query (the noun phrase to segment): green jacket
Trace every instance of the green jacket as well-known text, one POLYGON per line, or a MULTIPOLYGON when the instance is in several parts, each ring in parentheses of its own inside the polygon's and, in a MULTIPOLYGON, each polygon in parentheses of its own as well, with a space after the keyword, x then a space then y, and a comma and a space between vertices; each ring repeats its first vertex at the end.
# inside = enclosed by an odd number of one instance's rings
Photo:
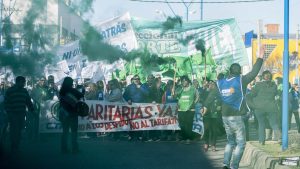
POLYGON ((190 86, 184 89, 183 89, 177 94, 178 98, 179 111, 187 111, 193 109, 194 109, 194 103, 198 100, 199 96, 197 93, 196 89, 192 86, 190 84, 190 86))

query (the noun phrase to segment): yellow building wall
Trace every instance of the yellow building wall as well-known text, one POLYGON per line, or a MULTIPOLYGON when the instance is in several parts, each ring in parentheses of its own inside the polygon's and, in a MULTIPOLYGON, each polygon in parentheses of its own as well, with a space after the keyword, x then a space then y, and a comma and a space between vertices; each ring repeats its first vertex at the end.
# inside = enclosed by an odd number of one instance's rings
MULTIPOLYGON (((261 43, 265 46, 264 64, 263 65, 262 70, 270 70, 273 74, 273 78, 280 77, 284 76, 283 75, 283 60, 284 40, 282 39, 261 39, 261 43), (272 46, 276 47, 272 50, 271 51, 272 46)), ((290 62, 289 81, 293 84, 296 78, 296 67, 297 61, 296 57, 291 57, 296 50, 296 40, 290 40, 289 43, 289 51, 290 59, 289 64, 290 62)), ((257 39, 254 39, 252 43, 252 54, 253 64, 255 63, 257 56, 257 39)), ((298 67, 298 74, 300 77, 300 64, 298 67)), ((299 51, 297 57, 300 62, 299 53, 299 51)), ((298 42, 298 52, 300 49, 299 43, 298 42)))

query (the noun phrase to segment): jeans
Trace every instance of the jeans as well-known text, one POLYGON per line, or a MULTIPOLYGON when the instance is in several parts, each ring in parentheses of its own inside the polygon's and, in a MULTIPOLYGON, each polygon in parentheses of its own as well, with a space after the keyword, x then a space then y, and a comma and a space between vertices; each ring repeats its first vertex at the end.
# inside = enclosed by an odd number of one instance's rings
POLYGON ((259 136, 259 141, 260 143, 264 143, 265 141, 265 135, 266 121, 268 121, 275 134, 275 140, 278 140, 280 136, 280 132, 277 118, 276 113, 262 112, 258 112, 256 111, 254 112, 258 120, 259 126, 258 134, 259 136))
POLYGON ((11 149, 14 152, 19 150, 20 140, 21 142, 22 129, 24 128, 25 122, 25 113, 19 112, 15 112, 13 113, 9 113, 8 115, 10 131, 11 149))
POLYGON ((215 118, 205 118, 204 116, 204 124, 205 130, 203 138, 204 138, 205 144, 209 145, 216 146, 217 135, 218 129, 218 125, 219 125, 217 120, 219 119, 215 118))
POLYGON ((231 169, 238 169, 240 161, 242 157, 245 148, 246 140, 245 131, 245 127, 244 122, 241 116, 224 116, 222 117, 227 137, 227 143, 225 149, 224 156, 224 160, 223 162, 224 166, 230 167, 230 162, 232 157, 231 169), (233 151, 234 147, 235 148, 234 153, 233 151), (233 153, 233 157, 232 156, 233 153))
POLYGON ((78 129, 78 116, 76 115, 71 115, 67 117, 62 121, 63 134, 62 132, 61 143, 61 150, 63 151, 67 151, 68 149, 68 140, 69 130, 71 127, 71 133, 72 151, 76 152, 77 151, 78 151, 77 133, 78 129))

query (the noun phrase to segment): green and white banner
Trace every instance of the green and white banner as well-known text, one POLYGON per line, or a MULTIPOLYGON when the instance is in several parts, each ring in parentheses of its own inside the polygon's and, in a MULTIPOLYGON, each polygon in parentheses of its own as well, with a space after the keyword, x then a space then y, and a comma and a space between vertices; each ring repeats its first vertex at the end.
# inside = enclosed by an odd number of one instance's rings
MULTIPOLYGON (((165 30, 163 26, 164 22, 160 21, 152 21, 133 18, 127 12, 125 14, 120 16, 98 24, 96 26, 106 42, 121 49, 126 52, 136 49, 146 50, 161 57, 171 57, 175 59, 177 67, 171 64, 160 65, 159 67, 151 67, 151 63, 147 64, 147 69, 145 69, 145 65, 141 65, 139 59, 120 65, 122 69, 117 68, 112 71, 98 71, 97 76, 105 77, 109 75, 103 73, 109 73, 111 78, 125 78, 129 75, 139 74, 143 80, 149 73, 158 73, 164 76, 172 78, 176 70, 176 76, 187 75, 192 75, 199 79, 205 75, 211 79, 216 79, 216 73, 225 72, 232 63, 238 63, 243 66, 248 65, 247 53, 238 27, 235 19, 229 19, 206 21, 197 21, 183 22, 182 25, 176 25, 173 29, 165 30), (195 44, 198 39, 204 39, 206 47, 206 65, 204 62, 201 52, 196 50, 195 44)), ((73 43, 60 48, 59 52, 60 60, 66 59, 70 68, 70 61, 73 65, 83 58, 78 58, 80 53, 80 49, 77 41, 73 43)), ((86 67, 84 71, 88 72, 90 62, 86 62, 81 68, 86 67)), ((76 72, 77 76, 82 76, 81 72, 76 72)), ((95 75, 88 75, 89 77, 95 75)), ((87 58, 81 55, 81 57, 87 58)))
POLYGON ((248 65, 247 55, 240 32, 235 19, 230 19, 207 21, 193 21, 185 23, 182 23, 182 26, 175 26, 175 28, 170 30, 164 31, 162 22, 137 19, 132 19, 132 23, 138 43, 139 48, 146 48, 151 52, 166 57, 192 57, 192 66, 194 70, 195 65, 203 65, 204 62, 201 56, 201 52, 196 50, 195 43, 198 39, 203 39, 206 44, 207 54, 206 56, 208 65, 216 65, 217 71, 223 71, 233 63, 238 63, 241 65, 248 65))

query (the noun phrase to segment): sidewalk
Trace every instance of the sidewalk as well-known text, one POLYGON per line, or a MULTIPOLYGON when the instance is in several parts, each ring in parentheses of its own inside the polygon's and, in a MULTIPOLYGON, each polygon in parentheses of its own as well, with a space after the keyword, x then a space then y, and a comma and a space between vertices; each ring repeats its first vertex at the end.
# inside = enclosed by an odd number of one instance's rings
POLYGON ((241 161, 241 167, 257 169, 293 169, 300 168, 300 167, 292 166, 280 165, 280 157, 291 157, 300 156, 300 151, 299 147, 300 139, 300 135, 297 131, 295 126, 297 125, 293 124, 292 125, 292 130, 289 131, 289 147, 287 151, 283 152, 281 150, 281 144, 280 146, 277 142, 271 141, 266 141, 266 143, 264 146, 259 144, 257 140, 257 131, 255 131, 255 128, 252 122, 251 124, 250 131, 250 141, 247 142, 243 157, 241 161), (294 146, 297 145, 297 147, 294 146))
MULTIPOLYGON (((272 156, 268 154, 263 150, 259 149, 259 147, 255 146, 259 143, 255 140, 258 140, 257 130, 255 126, 253 121, 249 121, 249 130, 250 141, 247 141, 247 142, 244 154, 240 164, 240 169, 296 169, 295 167, 285 166, 279 165, 279 158, 272 157, 272 156)), ((221 138, 219 138, 217 142, 217 151, 213 153, 210 149, 207 153, 208 158, 212 161, 213 166, 217 168, 222 168, 224 152, 225 146, 227 141, 225 137, 221 138)), ((292 142, 296 142, 300 143, 300 134, 297 133, 295 125, 296 124, 292 124, 292 129, 289 133, 289 139, 290 143, 292 142)), ((274 144, 278 148, 278 144, 271 141, 266 141, 266 145, 274 144)), ((291 145, 288 146, 291 147, 291 145)))

